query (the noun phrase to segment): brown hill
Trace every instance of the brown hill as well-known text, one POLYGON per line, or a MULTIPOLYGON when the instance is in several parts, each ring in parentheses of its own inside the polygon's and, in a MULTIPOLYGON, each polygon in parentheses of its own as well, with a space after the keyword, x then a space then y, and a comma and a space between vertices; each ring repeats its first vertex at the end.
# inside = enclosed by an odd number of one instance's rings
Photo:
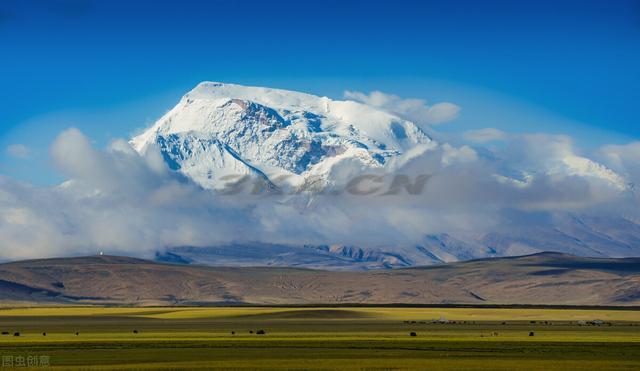
POLYGON ((0 264, 0 301, 6 303, 136 305, 261 304, 376 304, 395 303, 418 304, 502 304, 587 305, 640 305, 640 258, 614 259, 584 258, 554 253, 543 253, 520 257, 487 259, 427 267, 353 272, 342 272, 287 268, 259 267, 230 268, 166 264, 126 257, 106 256, 33 260, 0 264))

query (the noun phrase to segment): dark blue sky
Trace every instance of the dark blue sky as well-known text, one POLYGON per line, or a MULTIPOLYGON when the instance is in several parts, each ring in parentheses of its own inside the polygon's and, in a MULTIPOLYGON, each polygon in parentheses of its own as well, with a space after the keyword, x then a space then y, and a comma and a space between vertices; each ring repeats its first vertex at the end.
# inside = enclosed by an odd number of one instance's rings
MULTIPOLYGON (((585 126, 620 133, 631 138, 640 138, 638 107, 640 91, 640 1, 445 1, 432 2, 320 1, 277 2, 273 1, 179 1, 3 0, 0 5, 0 144, 17 141, 41 147, 28 123, 46 116, 79 111, 93 123, 68 123, 86 129, 100 141, 107 137, 126 135, 152 121, 199 81, 212 80, 287 88, 340 98, 344 89, 372 90, 377 89, 403 96, 460 103, 467 120, 474 121, 472 97, 460 91, 485 91, 536 107, 585 126)), ((37 130, 49 139, 47 129, 40 124, 37 130)), ((479 127, 492 124, 478 117, 479 127)), ((51 124, 51 132, 59 127, 51 124)))

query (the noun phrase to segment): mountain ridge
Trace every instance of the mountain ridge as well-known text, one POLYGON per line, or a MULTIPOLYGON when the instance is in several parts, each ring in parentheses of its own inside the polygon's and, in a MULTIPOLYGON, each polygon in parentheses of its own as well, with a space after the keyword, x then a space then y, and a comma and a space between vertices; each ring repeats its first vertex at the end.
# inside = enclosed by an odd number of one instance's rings
POLYGON ((390 159, 419 144, 428 144, 433 140, 416 125, 399 117, 363 104, 351 101, 339 101, 298 92, 204 81, 183 97, 177 105, 143 133, 131 139, 130 144, 143 155, 150 147, 158 146, 165 159, 174 170, 179 170, 205 188, 215 189, 220 186, 220 178, 226 175, 248 175, 261 174, 269 178, 286 174, 294 185, 302 184, 309 177, 321 177, 331 182, 329 174, 336 164, 350 161, 363 168, 381 166, 390 159))
MULTIPOLYGON (((181 98, 177 105, 145 131, 130 140, 130 145, 142 155, 158 150, 171 170, 178 172, 206 190, 224 193, 235 184, 240 184, 246 178, 254 180, 249 189, 262 191, 265 187, 286 194, 273 203, 280 207, 289 207, 293 214, 312 214, 319 194, 344 191, 350 180, 364 174, 394 175, 406 171, 412 174, 425 170, 419 165, 411 167, 413 159, 429 154, 428 166, 442 172, 458 157, 482 158, 493 163, 500 163, 500 159, 487 150, 478 152, 465 145, 457 149, 446 143, 439 143, 416 124, 379 108, 349 100, 336 100, 295 91, 203 81, 181 98)), ((546 250, 556 250, 574 254, 618 257, 639 255, 640 223, 613 215, 609 219, 558 211, 553 205, 550 211, 536 223, 484 230, 439 230, 426 226, 422 235, 401 243, 402 235, 379 244, 334 241, 330 235, 310 242, 316 235, 313 225, 309 225, 299 242, 291 242, 287 235, 241 242, 229 241, 208 246, 167 246, 167 251, 180 259, 208 264, 240 266, 253 263, 340 269, 370 269, 432 264, 485 257, 519 255, 546 250)), ((498 165, 489 176, 513 188, 507 191, 517 193, 528 187, 536 188, 537 170, 550 178, 595 178, 599 183, 593 192, 599 193, 601 186, 615 193, 626 192, 630 189, 622 176, 600 164, 567 151, 559 151, 563 154, 534 171, 498 165)), ((396 219, 387 222, 396 234, 403 229, 396 219)), ((334 201, 325 198, 323 206, 325 213, 334 201)), ((268 204, 271 200, 255 198, 248 202, 268 204)), ((446 181, 455 182, 461 174, 454 174, 446 181)), ((240 207, 247 206, 243 198, 238 196, 240 207)), ((358 200, 352 203, 357 206, 368 200, 358 200)), ((334 206, 337 215, 344 211, 334 206)), ((267 204, 265 215, 272 212, 267 204)), ((404 211, 409 215, 415 211, 410 209, 404 211)))
POLYGON ((96 256, 31 260, 0 264, 0 303, 115 305, 240 305, 390 304, 529 305, 607 305, 630 306, 640 304, 640 258, 612 259, 584 258, 555 253, 542 253, 527 256, 485 259, 422 267, 353 272, 340 272, 302 268, 260 267, 217 267, 160 263, 134 258, 114 256, 96 256))

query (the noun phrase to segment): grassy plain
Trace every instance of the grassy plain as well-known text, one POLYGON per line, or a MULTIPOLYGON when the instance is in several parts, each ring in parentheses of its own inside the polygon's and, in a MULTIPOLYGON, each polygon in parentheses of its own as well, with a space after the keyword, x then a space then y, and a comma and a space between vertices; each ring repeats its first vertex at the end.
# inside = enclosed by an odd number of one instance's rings
POLYGON ((622 310, 448 308, 390 308, 384 307, 344 308, 129 308, 64 307, 60 308, 0 308, 0 330, 10 334, 0 336, 0 356, 21 357, 48 357, 50 368, 69 369, 179 369, 216 368, 239 369, 454 369, 640 369, 640 311, 622 310), (602 319, 605 325, 591 327, 578 322, 602 319), (258 335, 256 330, 264 330, 266 334, 258 335))

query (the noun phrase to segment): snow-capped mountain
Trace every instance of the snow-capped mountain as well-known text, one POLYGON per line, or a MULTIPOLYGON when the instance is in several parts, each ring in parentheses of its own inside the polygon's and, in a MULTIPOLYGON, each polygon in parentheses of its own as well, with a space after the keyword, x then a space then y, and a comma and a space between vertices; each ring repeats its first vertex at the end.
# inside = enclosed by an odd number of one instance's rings
MULTIPOLYGON (((217 190, 226 183, 227 176, 247 175, 270 182, 279 178, 279 184, 295 188, 319 180, 325 186, 339 183, 355 175, 396 166, 404 166, 427 151, 442 151, 442 167, 459 160, 478 156, 477 152, 468 147, 458 150, 447 144, 438 144, 417 125, 398 116, 361 103, 336 100, 293 91, 210 82, 203 82, 183 97, 177 105, 143 133, 131 139, 130 143, 139 154, 159 150, 169 167, 183 174, 205 189, 217 190)), ((294 244, 282 244, 260 241, 247 245, 233 243, 203 248, 177 247, 159 255, 163 259, 226 265, 280 265, 343 269, 360 269, 420 265, 487 257, 525 254, 551 250, 591 256, 632 256, 638 253, 637 243, 640 239, 640 225, 627 219, 602 222, 590 217, 568 214, 559 216, 547 225, 536 225, 471 234, 425 233, 422 239, 411 244, 386 247, 294 244)), ((625 192, 628 188, 625 178, 604 166, 589 159, 567 152, 534 169, 500 168, 493 176, 500 182, 519 188, 529 187, 535 179, 536 171, 551 177, 571 177, 594 178, 615 192, 625 192)), ((479 154, 490 161, 499 161, 484 154, 479 154)))
POLYGON ((203 82, 183 97, 177 105, 145 132, 131 140, 131 145, 142 154, 152 146, 157 146, 172 169, 180 171, 205 188, 216 189, 225 176, 245 174, 267 178, 282 177, 294 186, 303 183, 310 178, 320 178, 331 183, 333 170, 339 165, 358 171, 367 168, 382 167, 391 159, 420 144, 429 144, 432 140, 413 123, 363 104, 351 101, 339 101, 291 91, 208 82, 203 82))

